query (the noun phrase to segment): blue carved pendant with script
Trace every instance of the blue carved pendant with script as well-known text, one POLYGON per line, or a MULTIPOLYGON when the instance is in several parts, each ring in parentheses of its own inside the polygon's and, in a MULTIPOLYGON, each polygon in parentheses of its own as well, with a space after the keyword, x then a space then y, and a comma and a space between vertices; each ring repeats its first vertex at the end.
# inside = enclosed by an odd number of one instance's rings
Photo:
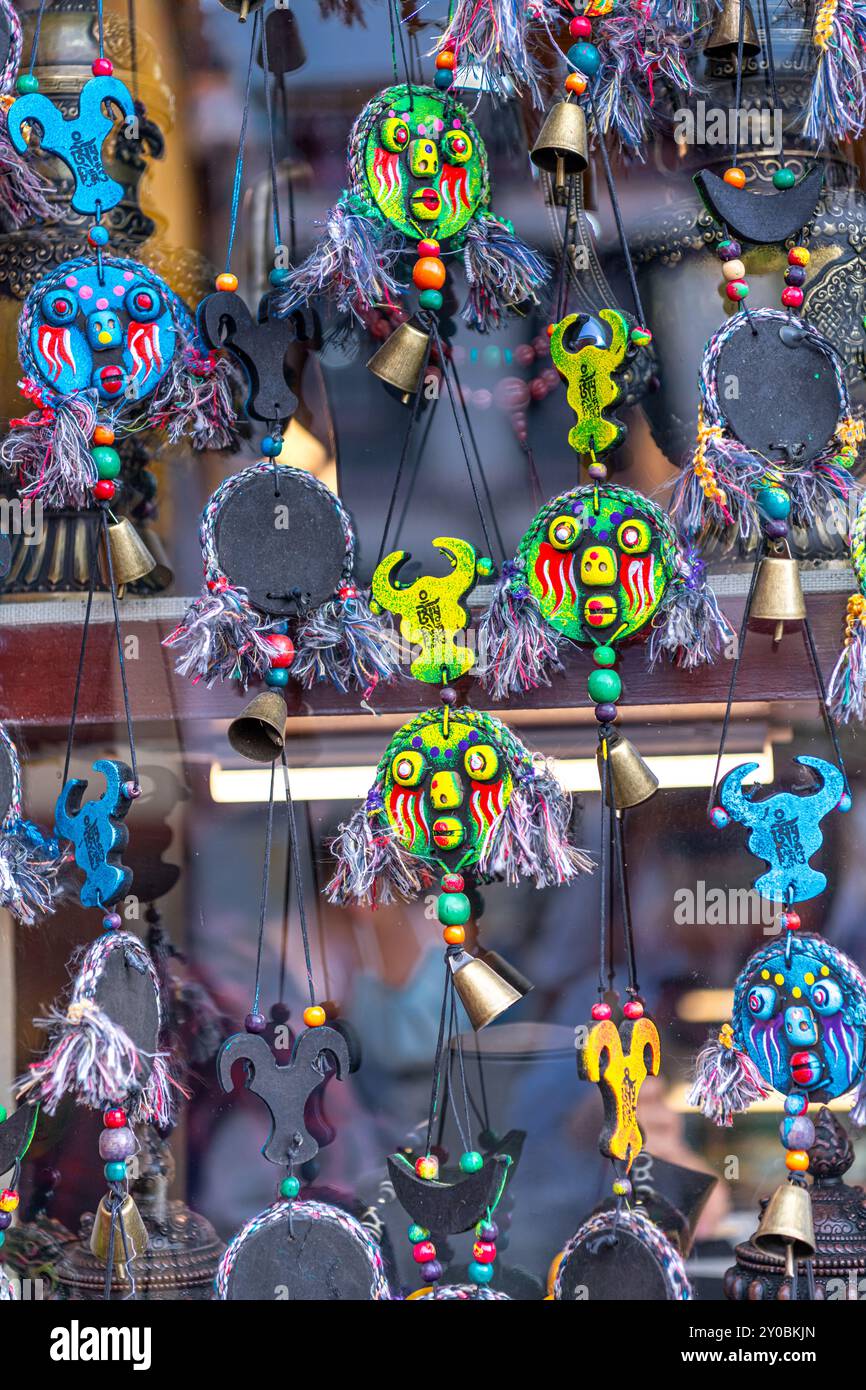
POLYGON ((63 788, 57 802, 55 814, 55 835, 72 843, 76 863, 85 875, 78 895, 83 906, 106 908, 116 903, 128 890, 132 882, 132 872, 119 858, 128 841, 128 831, 122 823, 131 805, 132 771, 125 763, 111 759, 101 759, 94 763, 93 770, 104 775, 107 788, 97 800, 82 801, 89 782, 83 779, 70 779, 63 788))
POLYGON ((95 216, 114 207, 123 196, 123 187, 106 172, 103 161, 103 143, 116 123, 110 108, 115 107, 129 120, 136 116, 132 94, 121 80, 110 75, 90 78, 81 89, 78 116, 65 118, 57 105, 42 93, 30 93, 15 100, 8 113, 8 132, 13 145, 20 154, 25 152, 28 142, 24 127, 32 124, 39 128, 41 148, 56 155, 68 166, 75 183, 70 203, 78 213, 95 216))
POLYGON ((795 761, 814 769, 821 779, 814 791, 781 792, 764 799, 756 799, 757 787, 744 791, 742 783, 760 765, 750 762, 736 767, 724 777, 719 789, 721 805, 728 815, 750 829, 748 845, 750 852, 767 863, 769 869, 756 880, 755 887, 764 898, 790 905, 817 896, 826 888, 826 875, 810 867, 809 860, 823 844, 820 820, 833 809, 847 809, 847 804, 840 805, 846 792, 845 779, 838 767, 822 759, 801 754, 795 761))

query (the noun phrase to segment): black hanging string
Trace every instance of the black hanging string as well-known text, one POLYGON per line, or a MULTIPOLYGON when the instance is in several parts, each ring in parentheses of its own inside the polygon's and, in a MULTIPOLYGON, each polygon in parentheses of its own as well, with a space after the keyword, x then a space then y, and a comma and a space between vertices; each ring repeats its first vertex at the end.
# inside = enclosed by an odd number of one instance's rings
POLYGON ((437 1039, 432 1072, 431 1092, 426 1131, 425 1153, 429 1153, 432 1146, 433 1129, 436 1118, 440 1092, 443 1053, 450 992, 453 987, 447 951, 444 966, 445 973, 444 984, 437 1039))
POLYGON ((394 532, 393 547, 397 548, 404 528, 422 463, 426 450, 440 397, 438 395, 431 403, 426 420, 414 458, 405 496, 394 532))
POLYGON ((138 43, 135 0, 127 0, 127 9, 130 51, 130 63, 132 79, 133 96, 137 102, 139 96, 138 43))
POLYGON ((36 18, 31 46, 29 65, 29 73, 32 77, 41 35, 41 30, 46 0, 40 0, 36 18))
POLYGON ((401 58, 405 77, 405 83, 410 103, 410 109, 414 109, 414 95, 411 71, 406 51, 402 22, 397 11, 398 0, 388 0, 388 12, 390 31, 392 62, 395 86, 399 84, 399 77, 397 57, 397 46, 399 45, 401 58))
POLYGON ((768 0, 761 0, 768 77, 772 103, 773 112, 779 109, 779 104, 773 46, 772 31, 768 0))
POLYGON ((255 56, 259 22, 261 12, 257 10, 254 15, 251 31, 251 38, 243 108, 231 198, 230 223, 225 265, 226 272, 231 271, 231 260, 239 215, 244 163, 246 137, 250 108, 252 75, 255 56))
POLYGON ((133 729, 131 706, 123 647, 122 631, 110 544, 107 510, 101 509, 101 527, 109 590, 112 604, 115 636, 130 754, 133 786, 137 788, 139 784, 137 765, 137 757, 133 729))
POLYGON ((272 844, 274 803, 275 763, 271 763, 265 843, 259 909, 259 919, 252 1014, 260 1014, 261 978, 265 925, 266 921, 272 844))
POLYGON ((635 307, 640 324, 645 325, 646 321, 641 300, 614 180, 606 143, 599 119, 595 95, 590 84, 589 94, 594 126, 597 135, 607 187, 635 307))
POLYGON ((267 23, 263 22, 261 43, 268 133, 270 175, 272 194, 272 216, 275 250, 282 245, 279 202, 277 166, 274 131, 274 123, 272 105, 272 81, 269 64, 267 37, 267 23))
POLYGON ((559 322, 566 316, 569 292, 569 283, 568 264, 572 247, 576 240, 577 222, 575 206, 576 200, 575 182, 580 175, 569 177, 568 183, 562 239, 562 246, 556 297, 555 321, 559 322))
POLYGON ((409 417, 391 491, 377 559, 377 567, 385 553, 387 537, 390 529, 395 505, 417 420, 419 415, 423 393, 423 386, 426 379, 432 345, 432 341, 428 336, 420 377, 419 387, 414 396, 410 409, 409 417))
MULTIPOLYGON (((445 382, 458 437, 463 455, 472 492, 488 554, 493 555, 493 546, 486 522, 463 430, 454 387, 452 381, 450 366, 446 358, 438 324, 434 318, 432 324, 432 333, 437 349, 443 378, 445 382)), ((504 557, 505 551, 500 545, 500 554, 504 557)))
MULTIPOLYGON (((602 764, 600 818, 599 895, 598 997, 603 1000, 608 987, 612 985, 611 971, 606 983, 605 972, 608 962, 611 905, 610 898, 610 877, 609 870, 610 848, 609 843, 610 823, 607 811, 610 793, 610 778, 609 759, 603 756, 602 764)), ((610 725, 603 725, 599 732, 599 743, 609 740, 611 729, 610 725)))
POLYGON ((479 475, 492 528, 496 537, 500 553, 500 560, 506 559, 507 555, 502 538, 495 506, 482 460, 481 452, 478 445, 465 393, 462 388, 459 376, 452 355, 448 360, 447 366, 454 381, 456 398, 459 403, 474 457, 474 463, 479 475))
POLYGON ((297 836, 296 820, 293 801, 290 788, 289 771, 284 748, 281 753, 281 761, 283 772, 291 852, 292 870, 295 881, 296 898, 304 952, 308 991, 311 1005, 316 1004, 316 995, 307 922, 304 890, 297 836))

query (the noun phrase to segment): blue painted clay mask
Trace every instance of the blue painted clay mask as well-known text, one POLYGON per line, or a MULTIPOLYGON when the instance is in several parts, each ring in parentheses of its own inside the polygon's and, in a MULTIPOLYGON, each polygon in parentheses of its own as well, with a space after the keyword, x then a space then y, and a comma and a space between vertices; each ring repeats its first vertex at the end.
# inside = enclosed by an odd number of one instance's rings
POLYGON ((790 935, 790 940, 780 940, 763 947, 747 963, 735 985, 733 1020, 737 1045, 747 1052, 763 1078, 785 1096, 798 1091, 811 1102, 825 1102, 843 1095, 860 1083, 864 1070, 864 1029, 866 1025, 866 980, 852 960, 819 937, 790 935))

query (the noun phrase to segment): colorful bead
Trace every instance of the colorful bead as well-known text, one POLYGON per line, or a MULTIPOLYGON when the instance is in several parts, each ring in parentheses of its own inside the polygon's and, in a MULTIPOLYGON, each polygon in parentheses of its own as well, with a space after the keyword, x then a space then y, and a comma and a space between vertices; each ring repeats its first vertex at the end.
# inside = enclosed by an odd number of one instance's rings
POLYGON ((439 1162, 435 1155, 429 1154, 418 1158, 415 1163, 415 1170, 418 1176, 427 1180, 434 1180, 438 1178, 439 1168, 439 1162))
POLYGON ((105 1161, 123 1161, 133 1155, 137 1147, 135 1137, 131 1129, 127 1127, 120 1128, 104 1129, 100 1134, 98 1144, 100 1157, 105 1161))
POLYGON ((614 1181, 612 1187, 613 1194, 618 1197, 622 1197, 627 1198, 631 1197, 633 1189, 630 1180, 626 1178, 619 1178, 614 1181))
POLYGON ((288 1176, 282 1180, 280 1187, 280 1195, 286 1199, 291 1199, 296 1198, 300 1190, 300 1182, 298 1178, 294 1176, 288 1176))
POLYGON ((8 1111, 5 1106, 0 1105, 0 1124, 4 1123, 7 1118, 8 1111))
POLYGON ((217 275, 215 282, 215 286, 218 291, 231 293, 236 291, 238 287, 238 280, 237 276, 230 272, 226 271, 217 275))
POLYGON ((758 493, 757 498, 758 504, 763 512, 769 517, 776 519, 781 519, 789 515, 791 507, 790 495, 783 488, 775 487, 764 487, 758 493))
POLYGON ((427 309, 433 311, 437 311, 442 308, 444 301, 443 295, 439 290, 433 289, 426 289, 421 291, 419 298, 419 304, 421 308, 427 309))
POLYGON ((116 491, 114 482, 107 480, 101 480, 93 486, 93 495, 95 499, 102 501, 110 501, 114 498, 116 491))
POLYGON ((605 1002, 599 1001, 592 1006, 591 1013, 593 1021, 603 1021, 609 1019, 612 1013, 611 1006, 605 1002))
POLYGON ((107 932, 112 931, 116 931, 120 929, 122 925, 122 920, 119 914, 115 913, 109 913, 103 919, 102 924, 103 930, 107 932))
POLYGON ((125 1111, 121 1108, 113 1108, 108 1110, 104 1113, 103 1120, 104 1125, 108 1128, 120 1128, 126 1126, 127 1122, 127 1116, 125 1111))
POLYGON ((16 89, 20 95, 30 94, 39 90, 39 82, 37 76, 30 74, 20 74, 16 81, 16 89))
POLYGON ((781 190, 793 187, 796 181, 796 177, 793 170, 784 167, 775 171, 773 175, 772 180, 774 187, 781 190))
POLYGON ((432 238, 424 238, 418 244, 416 249, 418 257, 438 257, 440 250, 440 243, 436 240, 432 238))
POLYGON ((804 1150, 789 1150, 786 1155, 786 1166, 790 1171, 803 1172, 808 1171, 810 1161, 808 1152, 804 1150))
POLYGON ((715 828, 722 829, 728 826, 730 819, 728 812, 722 806, 715 806, 710 813, 710 822, 715 828))
POLYGON ((482 1154, 477 1151, 467 1151, 462 1154, 459 1160, 459 1167, 462 1173, 474 1173, 479 1171, 483 1166, 484 1160, 482 1154))
POLYGON ((739 259, 733 259, 723 263, 722 270, 723 276, 726 281, 743 280, 746 272, 744 263, 739 259))
POLYGON ((851 810, 853 802, 850 792, 846 790, 842 794, 837 804, 836 809, 839 813, 846 814, 851 810))
POLYGON ((799 914, 792 910, 788 910, 780 915, 780 923, 783 929, 789 931, 796 931, 800 929, 801 921, 799 914))
POLYGON ((306 1008, 303 1013, 303 1021, 308 1028, 315 1028, 323 1026, 326 1021, 326 1013, 324 1008, 318 1005, 311 1005, 306 1008))
POLYGON ((644 1012, 644 1006, 640 1000, 629 1000, 623 1007, 624 1016, 628 1019, 637 1019, 643 1016, 644 1012))
POLYGON ((618 718, 618 710, 615 704, 608 702, 602 702, 597 704, 594 711, 596 720, 601 724, 612 723, 618 718))
POLYGON ((595 482, 600 481, 604 481, 608 475, 608 471, 606 465, 600 462, 595 462, 590 465, 588 469, 588 474, 591 480, 595 482))
POLYGON ((100 225, 95 225, 88 231, 88 240, 90 244, 98 247, 107 245, 109 239, 109 234, 108 229, 100 225))
POLYGON ((92 72, 94 76, 111 76, 114 70, 112 61, 104 57, 98 57, 92 64, 92 72))
POLYGON ((631 330, 630 338, 633 344, 639 347, 647 347, 652 341, 652 332, 645 327, 637 326, 631 330))
POLYGON ((109 1162, 104 1165, 104 1172, 106 1179, 110 1182, 119 1182, 124 1181, 127 1175, 126 1162, 109 1162))
POLYGON ((780 1124, 780 1137, 785 1147, 790 1150, 810 1150, 815 1142, 815 1127, 812 1121, 805 1115, 787 1116, 780 1124))
POLYGON ((115 479, 121 471, 121 459, 117 450, 107 445, 99 445, 91 451, 91 457, 95 466, 100 479, 115 479))
POLYGON ((291 274, 289 267, 273 267, 269 273, 269 283, 275 287, 279 287, 287 283, 291 274))
POLYGON ((18 1208, 20 1199, 17 1190, 6 1188, 0 1194, 0 1210, 7 1212, 13 1212, 18 1208))
POLYGON ((467 1274, 470 1281, 476 1284, 485 1285, 492 1281, 494 1273, 494 1269, 492 1265, 473 1261, 468 1265, 467 1274))
POLYGON ((495 570, 494 562, 491 557, 485 556, 478 557, 476 568, 480 578, 489 578, 493 577, 495 570))
POLYGON ((808 1100, 806 1096, 801 1093, 795 1092, 791 1092, 785 1098, 784 1106, 785 1112, 789 1115, 801 1115, 805 1113, 808 1107, 808 1100))
POLYGON ((801 307, 804 301, 804 293, 801 288, 794 286, 787 286, 783 291, 781 297, 782 304, 786 307, 793 308, 797 308, 801 307))
POLYGON ((746 182, 746 174, 740 167, 732 167, 725 172, 723 176, 725 182, 731 186, 740 189, 744 187, 746 182))
POLYGON ((807 266, 811 259, 810 253, 806 247, 800 246, 789 249, 788 256, 788 263, 791 265, 797 265, 803 267, 807 266))
POLYGON ((436 256, 421 256, 415 263, 413 267, 413 280, 417 288, 440 290, 446 279, 446 269, 443 262, 436 256))
POLYGON ((439 922, 444 926, 459 925, 465 924, 471 915, 471 904, 467 896, 462 893, 442 893, 437 902, 437 913, 439 922))
POLYGON ((450 946, 462 945, 465 941, 466 936, 465 929, 459 925, 446 926, 442 933, 445 943, 450 946))
POLYGON ((5 1231, 11 1225, 13 1217, 11 1213, 0 1210, 0 1232, 5 1231))
POLYGON ((565 80, 565 88, 571 95, 581 96, 585 93, 588 87, 588 83, 585 77, 578 73, 569 73, 565 80))
POLYGON ((597 669, 590 673, 587 683, 589 697, 595 703, 617 701, 622 693, 622 684, 621 679, 616 671, 612 670, 597 669))
POLYGON ((454 81, 454 74, 446 69, 437 69, 434 75, 434 84, 437 89, 441 91, 447 91, 452 85, 454 81))
POLYGON ((499 1234, 499 1228, 494 1222, 482 1220, 475 1225, 475 1235, 479 1240, 495 1242, 499 1234))
POLYGON ((416 1244, 427 1239, 430 1233, 427 1229, 417 1223, 413 1223, 408 1230, 408 1238, 412 1244, 416 1244))
POLYGON ((271 667, 277 669, 290 667, 294 659, 295 653, 295 647, 293 641, 287 634, 274 633, 268 635, 265 640, 268 648, 271 667))
POLYGON ((610 667, 614 665, 616 660, 616 653, 613 648, 606 645, 600 645, 595 647, 593 654, 593 660, 599 667, 610 667))
POLYGON ((444 49, 437 54, 435 61, 436 68, 440 70, 444 70, 455 71, 457 62, 456 53, 450 50, 444 49))
POLYGON ((419 1264, 423 1264, 435 1259, 437 1251, 435 1246, 430 1240, 424 1240, 414 1245, 412 1252, 414 1261, 419 1264))
POLYGON ((569 48, 567 55, 569 63, 579 72, 588 78, 592 78, 598 73, 601 63, 601 57, 598 49, 593 44, 586 42, 580 42, 569 48))
POLYGON ((283 445, 283 441, 281 436, 275 436, 267 435, 262 439, 261 446, 262 452, 265 457, 278 457, 282 451, 283 445))
POLYGON ((287 669, 279 667, 271 667, 266 671, 264 679, 267 685, 273 688, 280 688, 288 685, 290 677, 287 669))
POLYGON ((473 1245, 473 1255, 474 1259, 483 1264, 490 1264, 495 1260, 496 1254, 496 1246, 493 1242, 477 1240, 473 1245))
POLYGON ((748 296, 749 288, 747 284, 741 280, 726 283, 726 293, 728 298, 733 301, 739 301, 743 300, 748 296))
POLYGON ((434 1283, 442 1277, 443 1269, 442 1265, 435 1259, 424 1264, 420 1269, 420 1274, 426 1283, 434 1283))
POLYGON ((255 1011, 251 1011, 245 1018, 244 1025, 245 1031, 251 1034, 258 1035, 262 1034, 266 1031, 267 1025, 267 1019, 262 1013, 255 1011))
POLYGON ((785 275, 785 283, 792 286, 801 286, 805 283, 806 277, 806 269, 798 265, 793 266, 789 265, 786 270, 785 275))
POLYGON ((574 16, 569 23, 569 32, 572 38, 579 39, 590 39, 592 32, 592 25, 590 20, 585 16, 574 16))
POLYGON ((733 239, 728 238, 720 242, 717 249, 720 259, 724 262, 740 258, 742 251, 740 243, 733 239))
POLYGON ((458 893, 462 892, 465 886, 463 876, 459 874, 445 874, 441 881, 441 886, 447 893, 458 893))
POLYGON ((115 440, 115 433, 113 429, 107 426, 97 425, 94 430, 93 435, 93 444, 99 446, 108 446, 113 444, 115 440))

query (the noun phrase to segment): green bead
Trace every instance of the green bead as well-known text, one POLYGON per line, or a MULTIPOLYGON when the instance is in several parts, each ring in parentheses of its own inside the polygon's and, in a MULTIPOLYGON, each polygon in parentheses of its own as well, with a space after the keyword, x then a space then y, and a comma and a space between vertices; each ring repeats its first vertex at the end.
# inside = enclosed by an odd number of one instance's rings
POLYGON ((605 645, 600 645, 595 647, 593 654, 593 659, 596 664, 601 667, 610 667, 614 665, 616 660, 616 654, 613 648, 605 645))
POLYGON ((483 1166, 483 1155, 477 1151, 467 1151, 462 1154, 459 1160, 459 1167, 462 1172, 467 1174, 478 1172, 483 1166))
POLYGON ((0 1125, 7 1119, 7 1111, 4 1106, 0 1105, 0 1125))
POLYGON ((426 289, 421 291, 419 298, 419 303, 422 308, 437 311, 441 309, 443 304, 443 296, 441 292, 435 289, 426 289))
POLYGON ((443 893, 439 898, 437 904, 438 921, 443 925, 463 925, 468 921, 471 914, 471 905, 467 896, 463 893, 443 893))
POLYGON ((796 181, 796 178, 793 170, 786 168, 781 168, 774 172, 772 181, 775 188, 780 189, 787 189, 793 187, 796 181))
POLYGON ((408 1236, 411 1243, 416 1244, 426 1240, 430 1234, 428 1230, 421 1225, 413 1223, 408 1230, 408 1236))
POLYGON ((0 1231, 0 1247, 2 1247, 5 1242, 6 1237, 5 1235, 5 1231, 0 1231))
POLYGON ((300 1183, 299 1179, 293 1176, 288 1176, 281 1181, 280 1188, 280 1193, 283 1198, 290 1199, 297 1197, 300 1190, 300 1183))
POLYGON ((487 578, 491 576, 494 572, 494 564, 491 558, 486 556, 481 556, 477 562, 477 572, 480 577, 487 578))
POLYGON ((39 88, 39 83, 38 78, 34 75, 25 73, 20 75, 17 79, 16 84, 16 88, 19 94, 24 95, 36 92, 39 88))
POLYGON ((594 703, 615 703, 619 698, 622 691, 622 683, 618 674, 612 670, 599 669, 592 671, 588 679, 588 693, 594 703))
POLYGON ((127 1173, 126 1165, 125 1161, 115 1161, 104 1164, 104 1173, 107 1180, 117 1182, 125 1180, 127 1173))
POLYGON ((791 508, 791 502, 788 493, 779 487, 764 487, 758 493, 757 499, 760 507, 766 516, 772 519, 784 519, 789 515, 791 508))
POLYGON ((102 445, 94 448, 91 452, 91 456, 96 467, 99 479, 115 479, 121 471, 121 461, 119 453, 113 447, 102 445))

